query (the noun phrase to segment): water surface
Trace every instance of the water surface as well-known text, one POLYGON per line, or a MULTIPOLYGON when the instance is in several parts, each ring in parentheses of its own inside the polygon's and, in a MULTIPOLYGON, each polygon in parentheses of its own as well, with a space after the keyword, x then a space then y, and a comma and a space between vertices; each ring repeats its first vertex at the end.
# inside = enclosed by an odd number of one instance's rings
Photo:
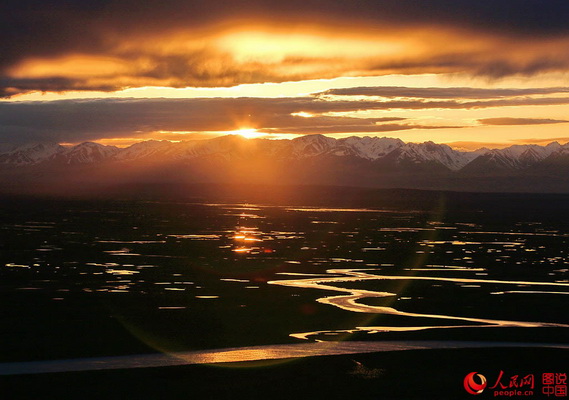
POLYGON ((84 357, 118 356, 156 351, 171 352, 329 341, 385 341, 422 339, 557 342, 567 338, 569 295, 568 227, 563 220, 532 213, 495 218, 483 210, 470 212, 363 207, 282 206, 240 203, 109 201, 39 201, 7 205, 0 221, 0 287, 3 342, 11 344, 2 355, 3 362, 84 357))

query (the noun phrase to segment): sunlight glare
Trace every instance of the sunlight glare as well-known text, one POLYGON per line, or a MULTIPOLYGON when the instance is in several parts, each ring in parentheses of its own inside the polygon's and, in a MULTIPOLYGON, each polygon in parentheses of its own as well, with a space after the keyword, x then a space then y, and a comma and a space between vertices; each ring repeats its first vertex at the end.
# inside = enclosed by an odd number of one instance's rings
POLYGON ((263 137, 268 135, 262 132, 258 132, 256 129, 250 128, 242 128, 242 129, 231 131, 230 134, 239 135, 245 138, 250 139, 263 137))

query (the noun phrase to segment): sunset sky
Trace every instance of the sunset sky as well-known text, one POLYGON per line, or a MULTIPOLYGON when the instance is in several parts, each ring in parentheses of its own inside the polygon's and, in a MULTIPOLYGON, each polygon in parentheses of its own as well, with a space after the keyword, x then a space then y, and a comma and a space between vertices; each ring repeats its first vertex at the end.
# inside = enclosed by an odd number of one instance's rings
POLYGON ((463 150, 526 143, 569 142, 569 2, 565 0, 371 0, 367 1, 305 0, 196 1, 192 0, 5 0, 0 7, 0 144, 6 145, 37 141, 68 143, 91 141, 122 146, 149 139, 183 140, 205 138, 239 132, 249 137, 292 138, 305 134, 325 134, 337 138, 355 135, 398 137, 407 142, 435 141, 463 150))

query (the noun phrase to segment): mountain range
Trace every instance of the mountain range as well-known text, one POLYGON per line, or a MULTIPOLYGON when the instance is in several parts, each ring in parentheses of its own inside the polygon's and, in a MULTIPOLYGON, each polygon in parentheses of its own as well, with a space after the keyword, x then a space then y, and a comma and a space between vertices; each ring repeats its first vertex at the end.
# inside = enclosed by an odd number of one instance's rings
POLYGON ((101 184, 122 184, 136 182, 225 182, 317 184, 374 187, 397 187, 423 189, 481 191, 545 192, 569 192, 569 142, 563 145, 556 142, 543 146, 533 144, 516 145, 501 149, 483 148, 469 152, 455 150, 447 145, 430 142, 418 143, 406 143, 399 139, 382 137, 352 137, 336 139, 320 135, 308 135, 289 140, 247 139, 237 135, 228 135, 211 139, 174 142, 150 140, 137 143, 125 148, 87 142, 67 147, 56 143, 29 143, 0 152, 0 172, 5 182, 15 177, 25 185, 43 184, 48 186, 62 182, 101 184))

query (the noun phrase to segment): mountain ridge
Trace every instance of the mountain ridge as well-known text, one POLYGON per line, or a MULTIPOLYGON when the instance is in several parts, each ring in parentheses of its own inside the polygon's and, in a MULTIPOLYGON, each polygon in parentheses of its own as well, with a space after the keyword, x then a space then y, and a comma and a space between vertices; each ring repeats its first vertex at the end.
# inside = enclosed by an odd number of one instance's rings
POLYGON ((338 157, 351 156, 373 161, 383 160, 396 164, 420 164, 424 163, 439 164, 452 171, 459 171, 467 167, 470 172, 482 172, 486 169, 491 168, 518 170, 530 167, 557 153, 569 152, 569 143, 562 145, 555 141, 544 146, 532 144, 515 145, 501 149, 488 149, 484 148, 469 152, 456 150, 445 144, 437 144, 431 141, 421 143, 405 142, 399 139, 384 137, 352 137, 337 139, 321 135, 307 135, 290 140, 246 139, 236 135, 227 135, 210 139, 175 142, 152 140, 139 142, 124 148, 88 142, 66 147, 56 143, 39 143, 25 144, 8 151, 0 152, 0 164, 19 166, 56 162, 62 164, 86 164, 107 161, 123 162, 150 159, 188 160, 200 157, 216 155, 229 159, 241 156, 263 155, 285 159, 302 159, 325 155, 338 157))
POLYGON ((0 192, 31 192, 38 191, 60 193, 70 191, 101 192, 129 186, 167 184, 182 187, 199 183, 303 185, 331 185, 356 187, 493 192, 569 193, 569 144, 562 145, 554 142, 545 146, 530 145, 516 145, 503 149, 481 149, 469 152, 458 151, 447 145, 430 142, 407 143, 395 138, 355 137, 336 139, 320 135, 309 135, 290 140, 246 139, 234 134, 205 140, 174 142, 152 140, 140 142, 124 148, 88 142, 66 147, 56 144, 29 144, 0 154, 0 192))

